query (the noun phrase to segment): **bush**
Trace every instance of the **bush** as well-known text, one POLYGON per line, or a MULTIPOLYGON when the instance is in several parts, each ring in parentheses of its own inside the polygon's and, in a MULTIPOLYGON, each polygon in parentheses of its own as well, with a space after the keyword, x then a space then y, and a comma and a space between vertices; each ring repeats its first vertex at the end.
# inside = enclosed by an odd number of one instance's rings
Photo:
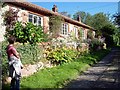
POLYGON ((2 58, 1 57, 2 61, 2 75, 6 76, 7 74, 8 68, 8 64, 6 63, 8 63, 6 51, 7 43, 5 40, 5 42, 1 42, 0 44, 1 48, 2 58))
POLYGON ((92 51, 94 51, 98 49, 98 47, 101 47, 102 49, 103 42, 98 39, 99 38, 96 38, 92 39, 89 43, 91 52, 92 51))
POLYGON ((63 48, 65 47, 61 48, 57 48, 51 51, 47 57, 47 60, 50 60, 53 64, 57 64, 58 65, 63 63, 67 63, 72 61, 77 58, 77 51, 71 49, 63 48))
MULTIPOLYGON (((18 52, 19 52, 21 56, 21 60, 23 64, 29 64, 37 62, 41 60, 42 60, 43 53, 43 49, 41 45, 41 47, 39 46, 35 46, 35 48, 29 44, 24 44, 24 45, 17 43, 15 43, 15 47, 16 47, 18 52), (34 55, 36 56, 33 56, 34 55)), ((4 78, 7 74, 8 70, 8 61, 6 52, 6 48, 8 44, 7 41, 3 41, 5 42, 0 43, 2 56, 2 75, 4 78)))
POLYGON ((29 64, 32 63, 30 64, 40 61, 43 57, 43 50, 42 46, 37 46, 39 45, 33 46, 29 44, 26 44, 22 45, 18 44, 16 47, 17 47, 17 51, 21 54, 21 60, 23 64, 29 64))

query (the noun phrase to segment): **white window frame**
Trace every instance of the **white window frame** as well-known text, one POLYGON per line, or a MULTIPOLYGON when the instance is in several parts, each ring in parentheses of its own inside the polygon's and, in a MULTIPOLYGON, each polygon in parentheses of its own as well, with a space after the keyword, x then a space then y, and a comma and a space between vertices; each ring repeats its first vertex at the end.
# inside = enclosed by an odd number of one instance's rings
POLYGON ((74 26, 74 31, 76 38, 78 35, 78 27, 74 26))
POLYGON ((30 12, 28 17, 28 22, 30 22, 33 23, 34 25, 40 25, 43 26, 43 23, 42 22, 43 20, 42 20, 43 18, 41 16, 38 16, 39 15, 31 14, 30 12), (32 16, 30 17, 30 15, 32 16), (35 19, 35 18, 37 18, 35 19), (31 21, 30 21, 31 20, 31 21), (36 21, 35 21, 36 20, 36 21))
POLYGON ((68 35, 68 24, 66 23, 62 23, 61 34, 64 35, 68 35))
POLYGON ((82 30, 82 39, 85 39, 85 32, 84 28, 80 29, 82 30))

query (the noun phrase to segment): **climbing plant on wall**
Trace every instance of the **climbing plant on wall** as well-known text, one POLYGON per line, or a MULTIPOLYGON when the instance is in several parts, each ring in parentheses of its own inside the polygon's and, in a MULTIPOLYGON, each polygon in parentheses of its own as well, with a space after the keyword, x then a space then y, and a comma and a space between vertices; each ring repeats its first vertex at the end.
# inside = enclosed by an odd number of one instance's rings
POLYGON ((18 19, 18 14, 19 10, 18 9, 16 10, 11 9, 7 11, 5 11, 2 15, 2 16, 4 20, 3 19, 4 23, 5 27, 6 25, 6 31, 7 31, 11 30, 14 26, 18 19))
POLYGON ((51 15, 49 19, 50 33, 52 34, 51 37, 54 37, 59 34, 59 33, 61 29, 61 25, 63 21, 64 21, 62 17, 53 15, 52 16, 51 15))

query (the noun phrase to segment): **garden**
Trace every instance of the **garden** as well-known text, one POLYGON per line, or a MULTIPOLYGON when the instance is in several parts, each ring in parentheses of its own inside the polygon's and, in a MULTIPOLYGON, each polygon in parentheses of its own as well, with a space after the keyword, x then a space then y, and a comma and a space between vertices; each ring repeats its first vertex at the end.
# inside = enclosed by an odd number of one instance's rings
MULTIPOLYGON (((50 24, 49 22, 50 28, 50 35, 46 34, 43 32, 43 28, 39 25, 39 26, 33 24, 29 22, 24 24, 22 22, 18 22, 17 19, 17 15, 18 11, 13 12, 15 11, 9 10, 11 11, 6 11, 3 16, 4 16, 4 23, 7 27, 6 28, 6 32, 5 36, 6 40, 0 43, 2 55, 2 71, 3 85, 3 89, 5 90, 9 89, 9 84, 4 82, 7 76, 8 78, 8 64, 6 52, 7 43, 8 45, 7 39, 10 35, 16 37, 16 41, 15 46, 20 53, 21 57, 21 60, 24 65, 29 64, 35 64, 41 61, 42 62, 44 63, 49 61, 52 65, 54 67, 48 68, 44 68, 39 70, 35 73, 34 74, 27 77, 23 77, 21 80, 21 89, 27 89, 29 90, 35 88, 64 88, 65 85, 72 80, 82 73, 90 67, 98 62, 106 55, 110 52, 110 49, 102 48, 104 43, 104 42, 103 38, 93 38, 92 35, 91 31, 88 36, 90 38, 84 41, 80 38, 83 36, 80 36, 78 40, 73 35, 69 38, 69 42, 79 42, 77 49, 73 47, 68 47, 66 43, 67 43, 67 41, 57 40, 56 37, 57 36, 60 29, 60 23, 64 21, 61 17, 53 16, 50 17, 50 24), (81 43, 84 43, 88 45, 82 52, 81 50, 82 46, 81 43), (12 16, 14 12, 14 17, 10 16, 11 14, 12 16)), ((81 33, 80 31, 79 29, 79 33, 81 33)))

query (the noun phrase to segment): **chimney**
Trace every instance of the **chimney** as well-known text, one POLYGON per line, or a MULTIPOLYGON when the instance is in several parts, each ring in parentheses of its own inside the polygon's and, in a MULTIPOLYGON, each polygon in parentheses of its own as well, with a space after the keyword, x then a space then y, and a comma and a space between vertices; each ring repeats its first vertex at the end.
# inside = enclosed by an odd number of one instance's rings
POLYGON ((77 21, 81 22, 81 18, 79 14, 77 17, 77 21))
POLYGON ((52 11, 57 12, 58 12, 58 9, 56 5, 53 5, 52 11))

